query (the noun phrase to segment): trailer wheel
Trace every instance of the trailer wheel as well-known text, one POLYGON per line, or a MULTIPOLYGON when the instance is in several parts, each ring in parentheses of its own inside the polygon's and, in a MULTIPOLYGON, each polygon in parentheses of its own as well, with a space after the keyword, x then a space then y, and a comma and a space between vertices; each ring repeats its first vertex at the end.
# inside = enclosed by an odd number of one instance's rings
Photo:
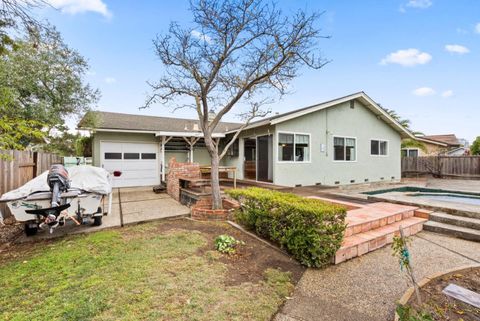
POLYGON ((94 216, 93 219, 94 219, 93 226, 98 226, 102 225, 102 218, 104 217, 100 216, 94 216))
POLYGON ((26 223, 28 224, 25 224, 25 229, 24 229, 26 236, 32 236, 36 235, 38 231, 38 227, 37 226, 33 227, 29 225, 31 224, 26 223))

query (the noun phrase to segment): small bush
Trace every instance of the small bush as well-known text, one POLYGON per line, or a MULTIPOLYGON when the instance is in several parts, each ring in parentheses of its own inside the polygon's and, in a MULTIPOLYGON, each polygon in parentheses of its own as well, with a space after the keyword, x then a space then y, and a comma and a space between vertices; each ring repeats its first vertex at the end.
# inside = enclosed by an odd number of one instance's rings
POLYGON ((234 254, 236 251, 236 246, 244 244, 244 242, 237 240, 233 237, 228 235, 219 235, 215 240, 215 244, 216 250, 222 253, 229 254, 234 254))
POLYGON ((399 304, 396 309, 400 321, 434 321, 433 317, 427 312, 423 312, 423 311, 419 312, 415 311, 415 310, 408 306, 404 306, 399 304))
POLYGON ((306 198, 293 194, 252 187, 247 189, 236 189, 226 191, 230 196, 240 202, 241 208, 236 214, 236 218, 239 222, 263 237, 272 240, 285 249, 301 263, 309 267, 321 267, 331 263, 333 257, 341 245, 345 229, 346 208, 318 200, 306 198))

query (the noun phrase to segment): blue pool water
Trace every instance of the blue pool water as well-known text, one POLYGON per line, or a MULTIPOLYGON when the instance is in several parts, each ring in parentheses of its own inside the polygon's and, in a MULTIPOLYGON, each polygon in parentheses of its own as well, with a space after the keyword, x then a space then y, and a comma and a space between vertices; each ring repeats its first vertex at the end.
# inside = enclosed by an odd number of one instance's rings
POLYGON ((425 193, 422 193, 414 195, 414 197, 419 197, 426 198, 432 200, 460 203, 480 206, 480 197, 471 196, 467 195, 463 195, 457 194, 458 195, 448 194, 443 194, 425 193))
POLYGON ((459 203, 472 205, 476 205, 480 206, 480 194, 476 193, 463 192, 446 190, 435 189, 418 187, 412 187, 409 186, 397 188, 378 190, 366 192, 363 194, 373 195, 377 195, 392 192, 417 193, 418 194, 410 195, 406 194, 407 196, 412 197, 420 197, 432 200, 444 201, 449 202, 459 203))

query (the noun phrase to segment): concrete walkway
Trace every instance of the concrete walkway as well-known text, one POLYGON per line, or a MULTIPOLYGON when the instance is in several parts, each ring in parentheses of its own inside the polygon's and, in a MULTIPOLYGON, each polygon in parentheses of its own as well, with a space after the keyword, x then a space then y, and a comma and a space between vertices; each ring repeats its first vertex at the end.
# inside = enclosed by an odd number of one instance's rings
MULTIPOLYGON (((64 235, 97 231, 102 229, 121 226, 120 209, 123 215, 123 224, 129 224, 136 223, 166 218, 184 216, 191 214, 189 208, 181 204, 165 193, 157 194, 153 192, 151 187, 135 187, 133 188, 115 188, 112 193, 112 212, 103 217, 103 221, 101 226, 77 226, 70 219, 66 226, 57 228, 53 234, 49 234, 47 230, 41 231, 35 236, 31 237, 22 236, 15 242, 26 242, 38 239, 45 239, 57 237, 64 235)), ((107 207, 108 202, 106 198, 104 207, 107 207)))
MULTIPOLYGON (((409 286, 399 267, 397 259, 392 256, 391 247, 386 247, 344 263, 324 269, 309 269, 305 272, 297 286, 292 299, 288 301, 277 315, 274 321, 386 321, 393 320, 395 303, 409 286)), ((471 242, 428 232, 422 232, 412 237, 411 250, 414 267, 419 280, 431 274, 453 268, 480 263, 480 243, 471 242)))

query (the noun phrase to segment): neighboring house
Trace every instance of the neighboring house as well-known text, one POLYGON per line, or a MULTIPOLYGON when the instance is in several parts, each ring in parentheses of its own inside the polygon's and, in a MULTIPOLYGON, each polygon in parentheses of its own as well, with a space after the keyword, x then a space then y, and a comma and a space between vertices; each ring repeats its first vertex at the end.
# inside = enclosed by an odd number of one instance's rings
MULTIPOLYGON (((389 115, 365 93, 361 92, 333 100, 253 122, 245 128, 222 161, 222 165, 237 167, 237 178, 264 181, 286 186, 305 185, 340 185, 357 183, 399 180, 401 176, 400 157, 401 139, 415 137, 389 115)), ((209 156, 205 148, 197 120, 120 114, 116 113, 98 112, 100 123, 93 131, 93 164, 111 171, 120 170, 124 174, 114 182, 116 186, 156 185, 165 176, 169 159, 173 156, 179 161, 193 161, 203 164, 210 164, 209 156)), ((221 123, 215 134, 221 145, 230 140, 240 125, 236 123, 221 123)), ((80 121, 79 129, 87 129, 80 121)))
POLYGON ((455 150, 463 146, 454 134, 448 134, 446 135, 432 135, 418 136, 414 138, 420 142, 424 145, 424 149, 413 147, 415 148, 402 148, 402 156, 416 157, 421 156, 427 156, 448 155, 450 151, 455 150))

